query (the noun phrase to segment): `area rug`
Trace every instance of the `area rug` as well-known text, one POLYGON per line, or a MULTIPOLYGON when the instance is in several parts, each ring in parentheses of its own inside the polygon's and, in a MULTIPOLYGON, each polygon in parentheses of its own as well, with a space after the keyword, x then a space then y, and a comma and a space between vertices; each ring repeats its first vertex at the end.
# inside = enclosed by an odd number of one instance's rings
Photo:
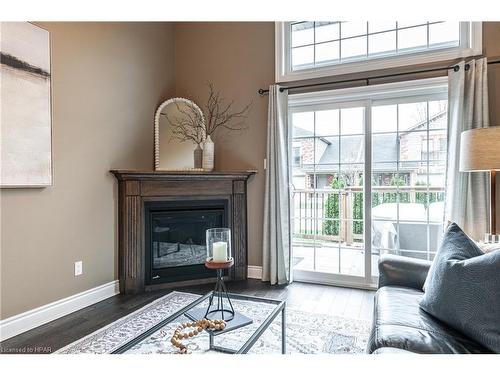
MULTIPOLYGON (((369 335, 370 322, 366 321, 300 311, 286 308, 286 335, 287 353, 318 354, 348 354, 364 353, 369 335)), ((184 306, 201 296, 182 292, 172 292, 95 332, 57 351, 56 353, 73 354, 87 353, 104 354, 109 353, 136 337, 184 306)), ((233 300, 233 305, 236 310, 253 319, 253 324, 215 337, 215 345, 235 349, 239 348, 254 331, 256 325, 266 318, 267 312, 273 309, 273 305, 248 301, 233 300)), ((181 317, 156 332, 126 352, 128 354, 174 354, 178 351, 170 343, 170 339, 178 323, 189 321, 186 317, 181 317)), ((281 313, 254 345, 249 353, 281 354, 281 313)), ((203 332, 194 338, 182 342, 187 345, 189 353, 198 354, 215 353, 208 350, 208 334, 203 332)))

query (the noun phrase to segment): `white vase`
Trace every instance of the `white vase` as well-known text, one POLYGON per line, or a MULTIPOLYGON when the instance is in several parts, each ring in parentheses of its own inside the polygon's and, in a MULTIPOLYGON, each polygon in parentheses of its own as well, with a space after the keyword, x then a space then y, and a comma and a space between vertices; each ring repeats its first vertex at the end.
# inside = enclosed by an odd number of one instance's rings
POLYGON ((214 144, 209 134, 203 144, 203 169, 207 171, 213 171, 214 169, 214 144))

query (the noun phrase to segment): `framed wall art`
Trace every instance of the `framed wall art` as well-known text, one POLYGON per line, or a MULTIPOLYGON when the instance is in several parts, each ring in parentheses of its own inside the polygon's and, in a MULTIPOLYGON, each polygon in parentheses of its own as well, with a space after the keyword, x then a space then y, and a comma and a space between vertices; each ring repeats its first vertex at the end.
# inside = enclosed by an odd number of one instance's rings
POLYGON ((43 187, 52 185, 51 97, 50 37, 48 31, 27 22, 1 22, 0 26, 1 78, 1 131, 0 135, 1 149, 1 166, 0 184, 1 188, 14 187, 43 187))

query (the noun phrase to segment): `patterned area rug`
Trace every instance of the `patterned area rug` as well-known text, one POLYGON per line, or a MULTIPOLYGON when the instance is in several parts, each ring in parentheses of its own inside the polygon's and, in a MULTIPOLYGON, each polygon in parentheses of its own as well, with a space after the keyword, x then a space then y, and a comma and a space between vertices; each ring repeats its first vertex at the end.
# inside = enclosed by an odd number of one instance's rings
MULTIPOLYGON (((287 322, 286 329, 287 353, 317 354, 334 353, 342 354, 353 353, 365 353, 371 322, 287 309, 286 314, 287 322)), ((103 354, 111 352, 142 333, 184 306, 197 299, 199 295, 181 292, 173 292, 160 298, 138 310, 81 339, 57 351, 56 353, 74 354, 85 353, 103 354)), ((254 324, 215 337, 215 345, 236 349, 255 331, 255 324, 259 324, 267 316, 265 312, 273 309, 273 305, 248 301, 232 301, 236 310, 253 319, 254 324)), ((132 348, 126 353, 141 354, 172 354, 178 352, 170 343, 170 339, 178 323, 189 321, 185 316, 180 318, 159 330, 132 348)), ((255 344, 249 353, 281 354, 281 313, 255 344)), ((189 353, 215 353, 208 351, 208 334, 203 332, 194 338, 182 342, 187 345, 189 353)))

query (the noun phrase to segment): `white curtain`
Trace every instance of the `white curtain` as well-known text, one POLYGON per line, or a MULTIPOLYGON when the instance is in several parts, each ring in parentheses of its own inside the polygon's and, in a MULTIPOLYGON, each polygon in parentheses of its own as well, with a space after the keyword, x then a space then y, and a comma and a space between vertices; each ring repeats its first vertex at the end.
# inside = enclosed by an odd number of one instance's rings
POLYGON ((287 120, 287 92, 280 92, 278 85, 271 85, 269 91, 268 125, 267 140, 267 165, 265 177, 265 200, 263 230, 263 270, 262 281, 268 281, 272 284, 285 284, 291 282, 291 243, 290 220, 290 171, 289 132, 287 120))
POLYGON ((488 230, 489 215, 488 196, 488 175, 484 172, 459 172, 460 140, 461 132, 469 129, 489 126, 487 72, 487 58, 466 62, 459 62, 458 69, 450 70, 448 78, 449 89, 448 100, 448 150, 446 183, 445 220, 456 222, 461 228, 473 238, 477 240, 483 239, 485 234, 488 230))

